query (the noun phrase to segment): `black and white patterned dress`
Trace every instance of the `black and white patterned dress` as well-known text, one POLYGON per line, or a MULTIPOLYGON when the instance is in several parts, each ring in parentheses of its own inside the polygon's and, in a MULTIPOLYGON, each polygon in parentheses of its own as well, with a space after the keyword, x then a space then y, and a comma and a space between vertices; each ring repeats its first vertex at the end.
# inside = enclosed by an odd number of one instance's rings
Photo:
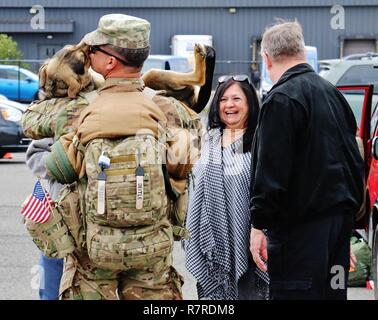
POLYGON ((254 273, 255 266, 250 258, 249 246, 250 234, 250 221, 249 200, 251 152, 242 153, 242 137, 226 148, 221 147, 221 133, 219 129, 209 130, 209 134, 202 148, 201 158, 193 169, 193 176, 190 183, 189 204, 187 220, 187 227, 191 233, 191 239, 185 242, 186 258, 186 267, 197 280, 198 298, 203 299, 220 299, 224 300, 235 299, 246 294, 240 294, 238 283, 241 278, 251 282, 250 286, 242 286, 248 290, 256 290, 256 282, 254 277, 246 277, 246 271, 254 273))

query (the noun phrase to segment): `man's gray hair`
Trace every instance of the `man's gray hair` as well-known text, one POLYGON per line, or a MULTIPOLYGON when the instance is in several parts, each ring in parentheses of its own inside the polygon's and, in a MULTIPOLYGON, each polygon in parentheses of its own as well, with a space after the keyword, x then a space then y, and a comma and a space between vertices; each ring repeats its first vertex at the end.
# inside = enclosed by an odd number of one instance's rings
POLYGON ((303 34, 301 25, 297 21, 291 22, 283 21, 281 20, 276 24, 266 29, 263 35, 261 45, 261 53, 265 52, 275 61, 280 61, 282 57, 296 57, 301 59, 305 59, 305 46, 303 34))

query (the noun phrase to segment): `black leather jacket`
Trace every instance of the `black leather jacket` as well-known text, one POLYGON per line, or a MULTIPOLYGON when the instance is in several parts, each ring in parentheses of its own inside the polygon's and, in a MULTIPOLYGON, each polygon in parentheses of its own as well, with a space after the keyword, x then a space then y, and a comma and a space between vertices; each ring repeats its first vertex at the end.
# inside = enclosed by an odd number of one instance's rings
POLYGON ((364 165, 356 141, 356 123, 352 110, 340 92, 331 84, 316 74, 308 64, 299 64, 287 70, 269 92, 262 105, 258 127, 253 147, 251 187, 251 213, 253 226, 258 229, 268 228, 285 223, 293 223, 318 217, 322 215, 330 215, 342 212, 349 213, 357 212, 363 200, 364 165))

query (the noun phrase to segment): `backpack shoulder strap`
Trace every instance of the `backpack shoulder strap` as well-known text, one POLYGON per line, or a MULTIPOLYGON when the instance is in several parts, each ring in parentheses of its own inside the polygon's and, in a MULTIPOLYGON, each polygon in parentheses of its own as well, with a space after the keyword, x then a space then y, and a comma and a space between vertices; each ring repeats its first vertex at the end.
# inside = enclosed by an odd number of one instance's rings
MULTIPOLYGON (((173 188, 170 182, 169 178, 169 174, 167 168, 165 164, 162 165, 165 186, 168 198, 176 202, 179 196, 179 195, 173 188)), ((148 87, 145 87, 142 92, 148 99, 153 100, 157 93, 156 91, 148 87)))
POLYGON ((145 87, 142 92, 145 96, 151 100, 153 100, 153 99, 157 93, 156 91, 148 87, 145 87))
POLYGON ((87 92, 82 94, 83 97, 87 100, 90 105, 99 95, 97 91, 98 90, 92 90, 94 91, 87 92))

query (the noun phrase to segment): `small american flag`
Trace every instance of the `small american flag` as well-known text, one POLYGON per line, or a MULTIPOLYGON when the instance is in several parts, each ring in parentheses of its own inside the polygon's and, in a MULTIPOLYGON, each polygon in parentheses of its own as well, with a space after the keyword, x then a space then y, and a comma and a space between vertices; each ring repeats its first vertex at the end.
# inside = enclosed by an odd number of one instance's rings
POLYGON ((21 214, 30 220, 38 223, 42 223, 46 222, 49 218, 51 213, 50 213, 52 206, 53 208, 54 203, 49 195, 43 188, 39 180, 38 180, 35 185, 33 192, 27 202, 22 209, 21 214))

